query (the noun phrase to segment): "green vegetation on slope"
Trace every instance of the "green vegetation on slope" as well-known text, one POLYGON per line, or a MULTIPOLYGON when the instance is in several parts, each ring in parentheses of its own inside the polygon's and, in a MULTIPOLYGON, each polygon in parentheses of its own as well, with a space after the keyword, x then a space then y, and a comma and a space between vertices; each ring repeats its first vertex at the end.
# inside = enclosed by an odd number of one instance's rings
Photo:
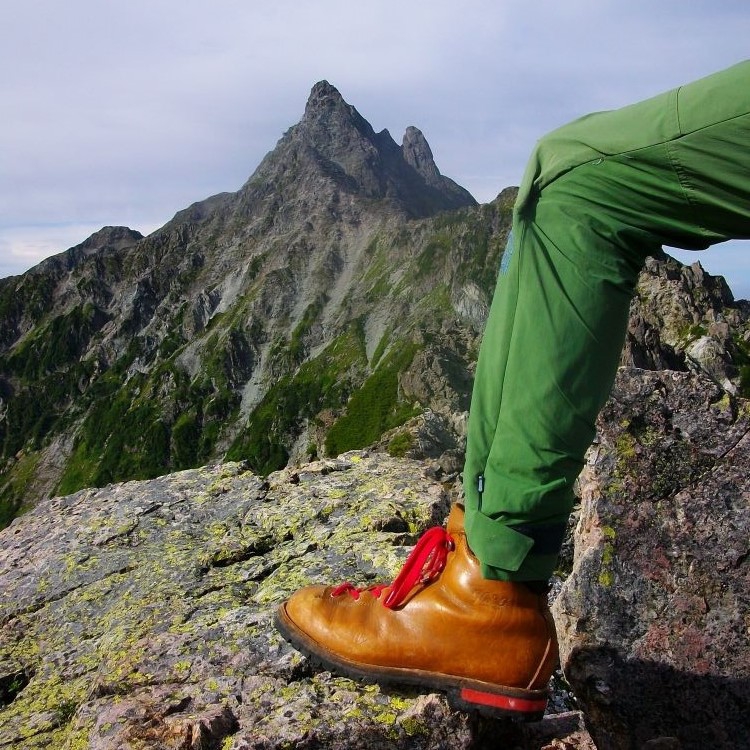
POLYGON ((418 348, 416 344, 404 343, 401 347, 390 352, 364 383, 361 388, 354 392, 347 405, 345 414, 333 424, 327 435, 325 445, 327 454, 335 455, 372 444, 386 431, 402 424, 421 410, 413 405, 400 402, 398 395, 398 375, 410 365, 418 348))
POLYGON ((289 457, 288 446, 302 430, 305 421, 313 418, 323 410, 340 408, 351 388, 350 374, 367 365, 363 333, 359 322, 355 322, 317 357, 305 363, 293 374, 282 377, 272 386, 252 413, 242 433, 235 441, 225 457, 229 461, 246 460, 254 471, 265 475, 286 465, 289 457))
POLYGON ((215 338, 203 363, 201 376, 191 382, 184 371, 169 361, 155 367, 150 375, 135 373, 126 379, 122 367, 115 367, 98 379, 88 392, 91 405, 77 436, 73 452, 67 464, 57 491, 63 495, 88 486, 100 486, 111 482, 152 478, 171 471, 195 466, 207 460, 212 454, 222 426, 238 404, 238 396, 229 388, 227 371, 230 352, 215 338))
POLYGON ((89 302, 62 315, 54 317, 47 325, 36 329, 19 344, 10 354, 7 359, 9 367, 18 375, 28 380, 32 380, 66 367, 83 353, 94 335, 110 318, 89 302))
MULTIPOLYGON (((234 307, 213 315, 204 329, 191 302, 204 260, 198 256, 167 283, 166 257, 191 235, 185 226, 167 238, 172 245, 149 243, 116 274, 84 275, 74 283, 83 302, 61 313, 55 307, 59 277, 41 274, 0 287, 0 308, 9 314, 2 333, 13 347, 0 356, 0 392, 6 411, 1 427, 0 525, 10 519, 23 503, 28 486, 33 496, 36 467, 44 468, 47 448, 61 437, 73 449, 55 492, 69 493, 87 486, 144 478, 199 465, 219 456, 217 446, 238 428, 241 390, 260 363, 272 381, 225 457, 248 460, 254 470, 265 474, 286 464, 292 446, 307 429, 311 432, 309 454, 336 453, 377 442, 384 431, 403 423, 420 409, 399 399, 398 378, 420 348, 431 343, 455 318, 453 298, 465 281, 494 280, 498 253, 495 229, 505 221, 504 209, 493 206, 447 213, 373 233, 338 312, 337 325, 350 325, 320 354, 310 360, 310 342, 321 343, 321 315, 330 302, 330 264, 307 267, 317 247, 305 237, 279 241, 276 251, 253 258, 250 276, 259 276, 268 257, 286 254, 288 263, 262 274, 263 286, 245 292, 234 307), (252 314, 259 289, 289 287, 309 272, 321 274, 306 302, 301 316, 291 323, 288 299, 278 306, 279 314, 266 321, 252 314), (143 306, 118 323, 114 339, 108 328, 117 313, 101 307, 110 296, 110 275, 116 284, 159 267, 142 282, 143 306), (369 336, 386 314, 392 317, 367 362, 364 330, 369 315, 369 336), (147 331, 142 327, 156 304, 169 308, 147 331), (129 349, 114 363, 108 358, 128 339, 129 349), (411 343, 414 330, 422 330, 421 344, 411 343)), ((182 248, 174 258, 185 264, 182 248)))

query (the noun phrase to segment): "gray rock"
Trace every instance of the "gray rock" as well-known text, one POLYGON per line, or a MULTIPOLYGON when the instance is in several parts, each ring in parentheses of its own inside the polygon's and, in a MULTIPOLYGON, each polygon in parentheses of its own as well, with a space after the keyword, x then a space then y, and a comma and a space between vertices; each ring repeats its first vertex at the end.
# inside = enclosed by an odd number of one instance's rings
POLYGON ((686 373, 630 370, 620 371, 612 397, 600 416, 598 441, 590 451, 588 464, 581 477, 582 509, 577 531, 574 568, 554 606, 564 671, 582 707, 599 750, 639 748, 661 738, 659 746, 694 748, 737 748, 750 746, 750 638, 750 507, 747 478, 750 471, 750 403, 729 395, 707 377, 686 373))
POLYGON ((421 130, 413 126, 408 126, 405 132, 402 143, 402 151, 405 161, 424 177, 428 184, 440 184, 440 173, 434 161, 432 152, 421 130))
POLYGON ((745 302, 736 303, 724 279, 706 274, 698 261, 686 267, 667 256, 659 258, 648 258, 639 279, 636 295, 631 306, 628 333, 621 364, 655 370, 666 369, 701 372, 714 379, 729 390, 735 391, 740 368, 747 361, 747 354, 740 340, 748 327, 748 310, 745 302))
POLYGON ((413 127, 407 128, 401 149, 386 130, 377 133, 352 105, 347 104, 336 88, 326 81, 319 81, 312 89, 302 121, 290 133, 290 143, 293 148, 312 150, 316 158, 324 160, 324 165, 329 174, 342 190, 374 198, 394 198, 412 216, 428 216, 436 211, 476 205, 472 196, 450 179, 441 176, 434 162, 430 148, 421 131, 413 127))

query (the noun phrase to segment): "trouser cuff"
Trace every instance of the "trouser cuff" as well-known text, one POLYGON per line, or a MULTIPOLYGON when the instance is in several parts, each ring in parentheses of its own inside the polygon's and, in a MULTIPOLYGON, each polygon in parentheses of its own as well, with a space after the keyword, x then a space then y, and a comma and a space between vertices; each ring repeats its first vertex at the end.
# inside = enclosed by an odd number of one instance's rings
POLYGON ((490 579, 523 581, 548 579, 554 571, 567 528, 567 522, 541 523, 526 523, 510 526, 489 517, 476 510, 467 509, 465 525, 468 545, 481 563, 483 576, 490 579))

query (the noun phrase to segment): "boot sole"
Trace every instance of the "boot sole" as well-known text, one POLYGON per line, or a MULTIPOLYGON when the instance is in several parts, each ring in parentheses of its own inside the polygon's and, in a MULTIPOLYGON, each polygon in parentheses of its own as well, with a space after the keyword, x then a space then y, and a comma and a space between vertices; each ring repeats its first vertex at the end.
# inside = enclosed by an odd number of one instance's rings
POLYGON ((348 660, 326 650, 297 627, 286 613, 284 605, 280 605, 275 616, 275 626, 285 639, 317 665, 362 682, 398 685, 413 685, 433 691, 437 690, 446 694, 451 705, 458 710, 476 712, 488 717, 523 722, 533 722, 542 720, 547 704, 548 694, 546 690, 529 690, 505 686, 422 670, 364 664, 348 660))

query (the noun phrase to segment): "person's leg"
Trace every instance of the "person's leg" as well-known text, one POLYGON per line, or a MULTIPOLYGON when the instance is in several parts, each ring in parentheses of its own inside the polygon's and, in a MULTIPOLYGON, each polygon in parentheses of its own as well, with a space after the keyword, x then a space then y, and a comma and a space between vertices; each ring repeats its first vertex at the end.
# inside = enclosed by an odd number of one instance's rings
POLYGON ((553 571, 573 500, 573 484, 594 435, 594 421, 610 390, 623 344, 630 301, 644 258, 664 244, 698 249, 726 239, 750 235, 750 67, 747 63, 622 110, 591 115, 553 132, 538 144, 516 204, 512 241, 507 250, 482 345, 471 409, 464 480, 466 493, 466 529, 470 547, 481 561, 484 577, 505 580, 545 580, 553 571))
POLYGON ((459 706, 493 710, 527 719, 540 718, 545 705, 545 688, 556 662, 556 639, 545 595, 523 582, 544 579, 551 573, 572 500, 572 485, 594 433, 594 420, 608 394, 620 355, 630 300, 643 258, 663 243, 701 248, 726 238, 750 236, 750 65, 744 65, 633 107, 581 119, 540 141, 515 206, 513 252, 508 252, 482 346, 472 406, 465 476, 467 508, 453 507, 447 530, 431 529, 420 541, 393 585, 360 590, 350 585, 309 587, 293 595, 277 612, 277 626, 294 645, 340 673, 377 681, 409 682, 457 695, 459 706), (481 498, 476 479, 484 481, 481 498))

